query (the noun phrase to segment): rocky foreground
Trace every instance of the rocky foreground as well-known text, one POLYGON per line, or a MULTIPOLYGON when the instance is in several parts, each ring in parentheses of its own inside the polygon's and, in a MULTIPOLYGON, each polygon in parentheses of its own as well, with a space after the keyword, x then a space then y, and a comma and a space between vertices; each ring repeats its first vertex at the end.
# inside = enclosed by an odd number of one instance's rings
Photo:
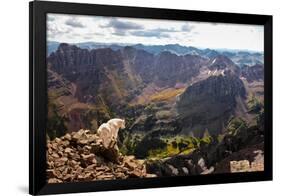
POLYGON ((235 136, 227 135, 222 141, 218 143, 214 141, 209 144, 202 145, 197 149, 189 154, 180 154, 158 160, 148 160, 146 161, 137 159, 133 156, 124 156, 120 154, 117 144, 110 135, 101 133, 100 135, 94 134, 87 130, 79 130, 81 131, 71 133, 47 142, 47 159, 48 167, 47 171, 48 179, 48 183, 54 183, 101 180, 125 179, 130 178, 138 178, 172 176, 199 175, 218 173, 249 172, 264 171, 264 153, 262 138, 263 135, 251 130, 246 134, 245 130, 237 133, 235 136))
POLYGON ((89 130, 80 130, 80 131, 71 133, 47 142, 47 158, 48 170, 47 168, 48 183, 76 182, 79 181, 107 180, 133 178, 156 177, 154 174, 148 174, 143 160, 138 160, 133 156, 124 156, 120 154, 116 142, 112 141, 109 136, 92 134, 89 130))

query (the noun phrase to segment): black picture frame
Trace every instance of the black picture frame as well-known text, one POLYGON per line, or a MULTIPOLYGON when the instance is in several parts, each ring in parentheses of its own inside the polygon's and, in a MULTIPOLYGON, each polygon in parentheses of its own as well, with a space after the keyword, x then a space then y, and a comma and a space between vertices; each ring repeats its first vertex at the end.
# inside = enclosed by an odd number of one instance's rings
POLYGON ((239 14, 233 13, 179 10, 117 6, 84 4, 53 2, 34 1, 29 3, 29 24, 30 22, 29 43, 30 64, 29 71, 30 76, 29 109, 29 122, 30 126, 29 139, 29 162, 29 193, 33 195, 42 194, 72 193, 83 192, 116 190, 179 186, 242 182, 246 182, 272 180, 272 117, 272 20, 272 16, 268 15, 239 14), (110 16, 141 18, 198 21, 264 25, 264 56, 265 78, 264 82, 265 118, 265 128, 266 132, 265 136, 264 157, 265 159, 263 172, 256 172, 202 175, 198 176, 186 176, 154 178, 121 180, 88 182, 53 184, 47 184, 46 175, 46 126, 47 102, 46 51, 46 13, 57 13, 87 15, 110 16))

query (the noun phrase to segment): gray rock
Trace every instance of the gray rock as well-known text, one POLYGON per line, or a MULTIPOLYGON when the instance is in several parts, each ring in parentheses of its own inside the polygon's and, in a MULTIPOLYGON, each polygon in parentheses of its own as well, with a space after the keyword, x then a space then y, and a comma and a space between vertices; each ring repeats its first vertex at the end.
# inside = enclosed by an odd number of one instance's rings
POLYGON ((203 175, 210 174, 214 172, 214 167, 212 166, 208 169, 207 169, 201 173, 203 175))
POLYGON ((183 167, 182 170, 187 176, 189 174, 189 170, 185 167, 183 167))
POLYGON ((205 162, 205 160, 201 157, 198 161, 197 165, 197 169, 199 173, 201 173, 207 169, 205 162))
POLYGON ((179 173, 178 169, 171 165, 168 165, 168 167, 171 171, 171 174, 174 175, 178 175, 179 173))

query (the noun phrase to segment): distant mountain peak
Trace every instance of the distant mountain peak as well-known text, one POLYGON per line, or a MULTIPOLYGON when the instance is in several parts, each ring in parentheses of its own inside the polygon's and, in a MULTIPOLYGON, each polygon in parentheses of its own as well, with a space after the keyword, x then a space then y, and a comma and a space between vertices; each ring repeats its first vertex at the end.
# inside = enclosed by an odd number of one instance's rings
POLYGON ((102 48, 110 48, 115 51, 125 49, 123 48, 132 47, 138 50, 143 50, 149 53, 156 55, 162 53, 160 52, 168 51, 179 56, 190 55, 198 55, 205 58, 212 60, 214 58, 221 58, 217 56, 222 55, 230 59, 234 63, 240 67, 244 65, 253 66, 256 64, 263 64, 264 60, 264 56, 262 52, 252 52, 241 50, 218 49, 204 48, 206 49, 199 48, 192 46, 184 46, 177 43, 173 44, 159 45, 145 45, 141 43, 135 44, 107 43, 87 42, 68 44, 70 43, 48 42, 48 55, 57 50, 59 47, 62 48, 72 45, 76 46, 80 48, 90 50, 102 48))

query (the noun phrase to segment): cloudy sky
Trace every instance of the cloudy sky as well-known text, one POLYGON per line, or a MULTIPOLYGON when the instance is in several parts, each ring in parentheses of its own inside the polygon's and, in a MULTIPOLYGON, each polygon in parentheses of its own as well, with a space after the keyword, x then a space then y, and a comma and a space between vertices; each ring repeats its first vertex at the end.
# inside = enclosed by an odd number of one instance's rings
POLYGON ((263 26, 255 25, 243 25, 218 23, 196 22, 164 20, 126 18, 114 17, 86 16, 55 14, 47 14, 47 40, 70 43, 89 42, 118 43, 126 43, 131 44, 140 43, 148 45, 178 44, 188 46, 193 46, 203 48, 219 48, 236 49, 258 51, 263 51, 263 26))

